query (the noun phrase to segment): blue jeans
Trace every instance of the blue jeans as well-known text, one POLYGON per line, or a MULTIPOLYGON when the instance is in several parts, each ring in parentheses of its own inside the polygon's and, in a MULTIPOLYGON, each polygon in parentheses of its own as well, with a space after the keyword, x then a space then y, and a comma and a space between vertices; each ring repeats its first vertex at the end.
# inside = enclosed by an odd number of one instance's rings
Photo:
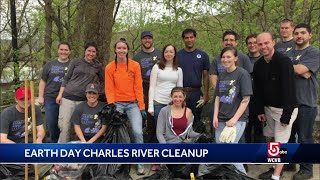
POLYGON ((60 132, 58 125, 59 106, 56 102, 55 99, 45 99, 44 107, 45 109, 46 122, 47 128, 49 131, 51 140, 55 143, 57 143, 59 138, 60 132))
POLYGON ((157 121, 160 111, 163 107, 168 106, 166 104, 156 103, 158 104, 154 104, 154 117, 155 125, 157 125, 157 121))
MULTIPOLYGON (((314 143, 314 140, 312 134, 313 132, 315 119, 317 115, 317 107, 311 107, 303 105, 299 105, 301 106, 298 106, 298 113, 297 117, 295 121, 295 127, 297 131, 298 137, 298 143, 305 144, 310 144, 314 143)), ((302 163, 304 164, 300 164, 300 170, 304 170, 308 172, 313 173, 313 164, 306 164, 302 163)))
POLYGON ((116 110, 123 113, 126 113, 130 122, 134 138, 134 142, 137 143, 143 143, 143 139, 142 122, 142 118, 139 107, 138 106, 137 101, 133 101, 129 102, 117 102, 115 103, 116 107, 116 110))
POLYGON ((202 93, 200 89, 198 90, 196 90, 187 92, 186 99, 186 103, 188 108, 190 108, 194 116, 194 123, 195 123, 201 120, 202 107, 198 108, 196 108, 197 104, 197 101, 199 101, 201 96, 202 96, 202 93))
MULTIPOLYGON (((234 142, 232 143, 238 143, 238 142, 243 134, 246 127, 247 122, 243 121, 237 121, 236 126, 236 137, 234 142)), ((219 128, 215 129, 215 137, 216 143, 221 143, 219 139, 220 137, 220 135, 226 125, 226 123, 224 122, 220 122, 218 123, 218 127, 219 128)), ((246 171, 243 165, 244 164, 233 164, 238 170, 246 174, 246 171)))

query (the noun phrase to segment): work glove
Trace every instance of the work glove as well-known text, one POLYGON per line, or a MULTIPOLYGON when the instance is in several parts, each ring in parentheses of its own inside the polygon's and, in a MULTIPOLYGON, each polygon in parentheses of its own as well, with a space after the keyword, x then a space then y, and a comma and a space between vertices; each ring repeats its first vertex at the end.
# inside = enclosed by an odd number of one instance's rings
POLYGON ((142 119, 146 119, 147 118, 147 114, 145 110, 140 110, 142 118, 142 119))
POLYGON ((235 126, 231 127, 225 126, 225 127, 221 133, 219 138, 220 142, 231 143, 235 141, 236 135, 236 128, 235 126))
POLYGON ((197 105, 196 108, 199 108, 203 106, 205 102, 204 103, 204 99, 201 98, 201 99, 197 101, 197 105))

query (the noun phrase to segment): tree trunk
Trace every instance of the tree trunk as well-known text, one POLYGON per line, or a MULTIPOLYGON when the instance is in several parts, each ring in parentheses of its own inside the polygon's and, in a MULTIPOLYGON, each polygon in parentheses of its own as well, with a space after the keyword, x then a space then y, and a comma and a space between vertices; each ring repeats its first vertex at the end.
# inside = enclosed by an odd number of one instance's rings
POLYGON ((284 3, 283 8, 284 6, 284 12, 285 18, 292 19, 295 12, 295 8, 296 0, 284 0, 283 3, 284 3))
POLYGON ((45 36, 44 40, 45 44, 45 61, 44 63, 51 58, 52 39, 52 21, 53 23, 50 13, 50 9, 52 6, 52 2, 51 0, 47 0, 46 2, 45 0, 45 7, 44 5, 45 11, 45 18, 46 22, 45 31, 45 36))
POLYGON ((109 53, 109 49, 111 41, 112 34, 113 18, 113 12, 115 4, 115 0, 91 0, 93 1, 82 0, 83 7, 87 8, 82 8, 84 17, 84 26, 85 40, 93 40, 97 42, 99 52, 98 54, 98 58, 101 63, 106 64, 108 60, 110 55, 109 53))
POLYGON ((14 77, 13 82, 16 84, 20 83, 19 82, 19 70, 18 53, 19 52, 17 38, 18 35, 16 19, 16 9, 15 0, 10 0, 10 8, 11 20, 11 24, 12 42, 12 46, 13 52, 12 59, 14 63, 14 77))

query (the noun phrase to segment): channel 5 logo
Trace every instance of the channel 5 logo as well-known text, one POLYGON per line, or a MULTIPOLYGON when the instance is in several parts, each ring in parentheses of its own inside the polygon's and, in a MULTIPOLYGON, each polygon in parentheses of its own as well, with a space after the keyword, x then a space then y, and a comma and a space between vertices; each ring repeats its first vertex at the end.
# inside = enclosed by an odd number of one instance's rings
POLYGON ((274 158, 282 156, 286 156, 288 153, 287 149, 285 148, 281 148, 280 146, 280 142, 268 142, 268 153, 267 153, 269 158, 274 158))

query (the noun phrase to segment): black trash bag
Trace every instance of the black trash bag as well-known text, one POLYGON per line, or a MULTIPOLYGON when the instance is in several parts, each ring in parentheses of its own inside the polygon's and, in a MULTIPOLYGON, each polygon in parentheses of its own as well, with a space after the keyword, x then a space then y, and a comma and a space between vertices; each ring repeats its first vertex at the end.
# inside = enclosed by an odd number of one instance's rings
MULTIPOLYGON (((0 179, 13 180, 23 180, 25 176, 24 171, 24 164, 0 164, 0 179)), ((34 179, 34 166, 30 164, 28 165, 29 179, 34 179)))
POLYGON ((194 173, 194 175, 197 175, 198 169, 198 165, 196 164, 168 164, 166 165, 168 169, 172 174, 174 179, 175 178, 190 179, 190 173, 194 173))
MULTIPOLYGON (((172 173, 166 168, 165 169, 161 169, 155 173, 150 176, 146 176, 139 179, 137 180, 160 180, 158 179, 163 180, 170 180, 174 179, 174 177, 172 173)), ((190 180, 190 177, 189 178, 190 180)))
POLYGON ((103 122, 105 120, 107 123, 108 124, 112 121, 112 117, 113 117, 116 111, 116 106, 113 104, 107 104, 109 105, 105 105, 98 113, 99 120, 100 118, 103 122))
POLYGON ((193 125, 192 126, 194 131, 201 134, 206 134, 206 127, 204 123, 200 121, 196 121, 198 122, 193 122, 193 125))
MULTIPOLYGON (((105 135, 102 139, 101 143, 131 143, 130 137, 128 131, 126 127, 126 123, 128 122, 128 118, 126 114, 116 111, 116 106, 112 104, 113 105, 106 105, 98 114, 99 118, 107 121, 107 129, 105 135)), ((112 179, 131 180, 130 171, 130 165, 126 164, 98 164, 96 165, 90 165, 85 173, 86 179, 100 180, 101 179, 112 179)))
POLYGON ((213 141, 214 143, 213 138, 209 137, 205 134, 201 134, 196 140, 195 143, 213 143, 213 141))
POLYGON ((208 179, 235 180, 254 180, 254 178, 252 178, 241 172, 233 165, 231 164, 200 164, 199 166, 198 173, 198 177, 202 178, 204 180, 208 179))

